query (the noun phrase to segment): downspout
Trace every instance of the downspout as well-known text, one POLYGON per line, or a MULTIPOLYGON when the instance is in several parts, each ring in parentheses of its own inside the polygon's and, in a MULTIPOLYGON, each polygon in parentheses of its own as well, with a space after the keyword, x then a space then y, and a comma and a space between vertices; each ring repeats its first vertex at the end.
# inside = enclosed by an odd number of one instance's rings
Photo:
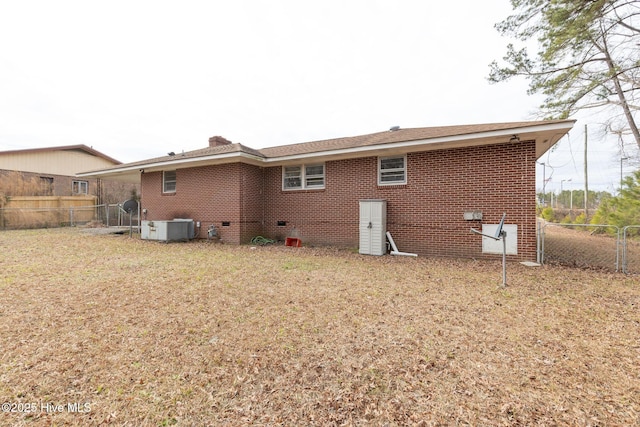
POLYGON ((398 249, 390 233, 387 230, 386 235, 393 249, 390 253, 391 255, 402 256, 406 256, 417 257, 418 255, 414 253, 410 253, 402 252, 398 251, 398 249))

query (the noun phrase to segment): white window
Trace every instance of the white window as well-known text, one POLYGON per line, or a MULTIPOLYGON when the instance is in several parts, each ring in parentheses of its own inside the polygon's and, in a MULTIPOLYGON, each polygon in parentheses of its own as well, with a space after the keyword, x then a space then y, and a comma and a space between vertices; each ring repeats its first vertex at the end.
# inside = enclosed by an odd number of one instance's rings
POLYGON ((282 174, 283 178, 283 190, 289 190, 312 189, 323 189, 325 186, 325 169, 324 164, 312 164, 308 165, 284 166, 282 174))
POLYGON ((306 188, 324 188, 324 165, 309 165, 305 166, 305 184, 306 188))
POLYGON ((378 185, 391 185, 406 184, 406 156, 398 156, 394 157, 380 157, 378 163, 378 185))
POLYGON ((72 181, 72 193, 75 194, 88 194, 88 182, 86 181, 72 181))
POLYGON ((302 166, 284 166, 283 169, 283 189, 302 189, 302 166))
POLYGON ((163 192, 166 193, 175 193, 176 191, 176 171, 164 171, 163 174, 163 192))

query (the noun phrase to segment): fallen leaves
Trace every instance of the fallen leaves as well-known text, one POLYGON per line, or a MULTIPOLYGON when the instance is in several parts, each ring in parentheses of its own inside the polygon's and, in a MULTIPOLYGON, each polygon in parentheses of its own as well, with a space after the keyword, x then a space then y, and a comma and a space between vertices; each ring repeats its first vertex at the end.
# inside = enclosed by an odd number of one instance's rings
POLYGON ((510 287, 500 288, 501 262, 361 256, 352 251, 327 248, 251 247, 219 245, 204 241, 174 244, 143 241, 126 236, 88 235, 69 228, 39 231, 13 231, 0 233, 3 279, 0 284, 0 400, 19 402, 90 402, 90 413, 0 414, 0 424, 27 425, 333 425, 482 424, 486 425, 577 424, 637 425, 640 406, 639 283, 635 277, 556 267, 528 268, 509 263, 510 287))

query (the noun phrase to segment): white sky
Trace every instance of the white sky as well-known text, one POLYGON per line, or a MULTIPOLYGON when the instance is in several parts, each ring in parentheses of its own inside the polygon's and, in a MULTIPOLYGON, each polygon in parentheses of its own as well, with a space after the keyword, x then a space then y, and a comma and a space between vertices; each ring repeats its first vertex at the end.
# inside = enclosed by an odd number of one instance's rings
MULTIPOLYGON (((419 0, 190 0, 180 1, 114 0, 107 2, 55 0, 3 1, 0 5, 0 151, 83 143, 125 163, 208 146, 208 137, 216 135, 256 148, 377 132, 393 126, 412 127, 533 120, 535 109, 542 99, 526 95, 527 82, 521 80, 491 86, 486 80, 491 60, 502 58, 507 42, 493 27, 512 12, 509 0, 438 2, 419 0)), ((578 189, 582 180, 583 122, 578 121, 569 142, 565 138, 556 151, 539 160, 557 166, 547 191, 569 177, 578 189), (568 147, 578 153, 575 163, 567 152, 568 147)), ((599 144, 600 153, 590 156, 600 174, 589 178, 591 187, 618 188, 620 161, 614 144, 599 144)), ((537 186, 542 186, 541 168, 537 186)))

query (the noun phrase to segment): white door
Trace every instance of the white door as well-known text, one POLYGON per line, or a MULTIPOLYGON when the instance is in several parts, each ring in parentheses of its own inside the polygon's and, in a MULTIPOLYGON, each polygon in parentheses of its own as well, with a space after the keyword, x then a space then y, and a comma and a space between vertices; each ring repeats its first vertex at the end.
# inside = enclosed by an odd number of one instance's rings
POLYGON ((362 200, 360 203, 360 215, 359 224, 360 240, 359 253, 373 255, 384 255, 386 252, 386 202, 383 200, 362 200))
POLYGON ((368 202, 360 201, 359 229, 359 254, 371 254, 371 231, 372 227, 371 208, 371 204, 368 202))

